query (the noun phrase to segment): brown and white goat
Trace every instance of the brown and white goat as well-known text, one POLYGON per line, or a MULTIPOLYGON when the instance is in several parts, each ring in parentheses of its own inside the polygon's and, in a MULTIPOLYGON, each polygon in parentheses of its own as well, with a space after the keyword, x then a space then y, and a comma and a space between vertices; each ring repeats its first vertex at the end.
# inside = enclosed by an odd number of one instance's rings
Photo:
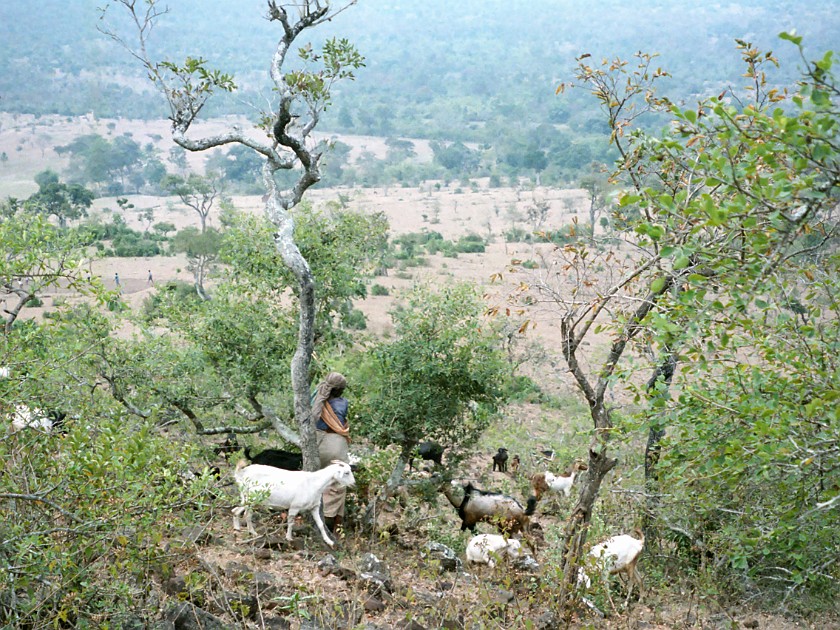
POLYGON ((531 479, 531 485, 535 496, 539 501, 545 493, 549 492, 562 493, 567 498, 570 496, 571 490, 578 472, 587 470, 589 468, 583 463, 576 460, 570 467, 567 473, 556 475, 550 472, 542 472, 534 474, 531 479))

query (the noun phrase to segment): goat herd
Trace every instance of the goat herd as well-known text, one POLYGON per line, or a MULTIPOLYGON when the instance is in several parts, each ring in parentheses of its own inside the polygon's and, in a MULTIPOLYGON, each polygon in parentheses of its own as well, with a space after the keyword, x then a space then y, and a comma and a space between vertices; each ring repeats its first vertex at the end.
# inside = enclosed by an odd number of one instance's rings
MULTIPOLYGON (((259 505, 288 510, 286 539, 291 541, 293 524, 297 515, 302 512, 309 512, 326 544, 333 548, 334 542, 328 534, 320 515, 321 494, 333 483, 352 488, 355 484, 352 465, 336 460, 323 469, 313 472, 301 471, 302 463, 300 454, 269 448, 254 456, 245 448, 245 458, 238 463, 234 474, 240 497, 240 505, 233 509, 235 531, 241 530, 240 518, 244 513, 248 531, 256 536, 251 518, 252 506, 259 505)), ((483 491, 468 482, 450 481, 439 488, 459 514, 462 529, 474 532, 478 522, 486 522, 496 526, 501 534, 477 534, 469 541, 466 548, 466 558, 469 563, 488 565, 491 569, 502 558, 520 558, 523 545, 513 536, 529 534, 530 518, 535 512, 538 501, 548 492, 561 494, 568 499, 577 474, 588 469, 585 463, 575 461, 565 473, 538 472, 531 477, 532 495, 524 508, 515 498, 500 493, 483 491)), ((641 578, 635 565, 644 546, 644 534, 637 529, 634 536, 623 534, 612 537, 591 548, 586 564, 578 570, 577 584, 581 588, 590 588, 592 575, 601 575, 608 588, 608 575, 623 573, 629 578, 625 608, 635 583, 642 598, 641 578)), ((433 442, 422 442, 416 450, 418 457, 440 465, 445 448, 433 442)), ((501 447, 493 457, 493 471, 508 472, 508 450, 501 447)), ((230 437, 216 452, 228 452, 238 448, 230 437)), ((515 472, 519 465, 519 456, 513 456, 510 469, 515 472)), ((411 459, 408 466, 413 469, 414 463, 411 459)))
MULTIPOLYGON (((232 433, 215 451, 217 455, 228 457, 241 449, 245 457, 236 466, 234 476, 239 492, 239 505, 232 510, 234 530, 241 530, 241 518, 244 513, 248 531, 256 536, 252 520, 252 507, 260 505, 288 511, 286 540, 291 541, 294 521, 300 512, 309 512, 326 544, 333 548, 334 542, 328 534, 320 514, 322 494, 332 483, 350 487, 356 485, 351 463, 336 461, 316 472, 302 471, 302 454, 276 449, 266 449, 255 455, 248 448, 242 449, 232 433)), ((461 521, 461 529, 473 532, 480 521, 496 525, 501 534, 477 534, 469 541, 466 548, 467 562, 493 567, 502 557, 517 558, 521 553, 521 542, 512 536, 529 534, 530 518, 535 512, 537 503, 546 493, 553 492, 569 498, 577 474, 588 469, 583 462, 574 462, 565 473, 538 472, 531 477, 532 494, 524 508, 515 498, 500 493, 483 491, 469 482, 442 483, 440 489, 457 511, 461 521), (460 487, 461 497, 456 495, 455 489, 460 487)), ((626 607, 635 582, 641 599, 641 581, 636 564, 644 545, 644 534, 635 529, 636 537, 625 534, 614 536, 591 548, 588 561, 579 570, 577 581, 579 588, 590 588, 592 575, 626 574, 629 579, 626 607)), ((10 429, 16 431, 31 429, 49 432, 62 429, 64 414, 57 411, 45 411, 17 405, 9 415, 10 429)), ((507 448, 500 448, 492 457, 493 471, 518 473, 520 457, 516 454, 509 460, 507 448)), ((427 440, 415 448, 417 457, 441 466, 445 447, 427 440)), ((0 378, 9 378, 8 369, 0 367, 0 378)), ((215 466, 210 473, 220 477, 220 470, 215 466)), ((413 469, 415 463, 411 458, 408 469, 413 469)), ((553 456, 553 452, 545 451, 542 455, 553 456)))

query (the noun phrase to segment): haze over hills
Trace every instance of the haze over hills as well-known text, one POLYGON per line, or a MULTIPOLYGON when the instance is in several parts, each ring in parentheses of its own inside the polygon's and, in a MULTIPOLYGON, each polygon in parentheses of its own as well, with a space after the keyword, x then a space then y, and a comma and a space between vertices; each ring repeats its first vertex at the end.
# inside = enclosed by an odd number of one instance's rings
MULTIPOLYGON (((582 5, 571 0, 536 0, 528 2, 489 0, 402 2, 391 0, 365 0, 339 15, 322 35, 345 37, 355 43, 368 62, 355 81, 341 85, 335 95, 335 105, 325 118, 323 127, 346 132, 475 141, 498 137, 499 130, 556 121, 586 132, 597 115, 581 105, 582 94, 559 99, 553 93, 559 81, 570 79, 576 55, 589 52, 593 58, 627 56, 639 50, 660 53, 659 65, 673 73, 672 96, 690 98, 739 83, 742 70, 734 44, 735 38, 747 39, 763 50, 773 49, 783 62, 778 81, 790 83, 797 75, 796 49, 776 39, 779 32, 794 29, 805 38, 806 49, 815 57, 834 44, 840 29, 840 1, 701 2, 645 0, 632 3, 603 0, 582 5)), ((159 98, 149 90, 140 67, 128 53, 96 30, 105 0, 42 1, 35 12, 26 0, 5 0, 0 9, 0 111, 71 115, 91 112, 101 117, 157 118, 167 115, 159 98)), ((150 39, 152 55, 177 60, 189 55, 206 57, 211 66, 235 73, 243 92, 235 99, 212 101, 206 113, 254 113, 249 103, 259 103, 270 96, 265 74, 276 37, 276 26, 264 19, 265 3, 258 0, 236 2, 174 0, 150 39)), ((114 26, 127 26, 117 6, 109 6, 105 18, 114 26)))

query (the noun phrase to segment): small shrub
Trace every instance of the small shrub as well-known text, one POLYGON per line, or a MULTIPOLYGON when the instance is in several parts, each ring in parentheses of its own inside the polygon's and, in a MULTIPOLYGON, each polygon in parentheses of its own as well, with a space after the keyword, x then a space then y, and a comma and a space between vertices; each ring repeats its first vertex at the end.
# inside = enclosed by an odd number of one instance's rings
POLYGON ((464 253, 485 253, 485 244, 484 240, 481 236, 474 234, 468 234, 459 239, 456 245, 456 251, 464 253))
POLYGON ((384 286, 380 284, 374 284, 371 288, 371 296, 389 296, 389 290, 384 286))
POLYGON ((524 229, 517 227, 513 227, 504 233, 506 241, 512 243, 523 242, 530 243, 532 240, 532 234, 524 229))
POLYGON ((343 318, 343 322, 346 327, 353 330, 365 330, 367 327, 367 319, 363 312, 357 309, 351 309, 343 318))

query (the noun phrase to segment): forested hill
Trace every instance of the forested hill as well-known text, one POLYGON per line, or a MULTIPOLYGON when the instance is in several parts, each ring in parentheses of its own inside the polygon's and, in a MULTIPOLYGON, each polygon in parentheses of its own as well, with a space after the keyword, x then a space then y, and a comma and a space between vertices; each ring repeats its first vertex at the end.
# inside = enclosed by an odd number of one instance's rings
MULTIPOLYGON (((545 124, 568 137, 555 139, 552 149, 593 135, 603 139, 603 118, 584 92, 555 96, 558 82, 571 78, 575 56, 589 52, 594 58, 628 56, 639 50, 661 54, 656 64, 674 74, 667 87, 670 97, 684 101, 744 82, 735 38, 745 39, 763 50, 773 50, 783 63, 773 82, 793 83, 801 65, 792 46, 777 39, 779 32, 794 29, 803 36, 807 53, 818 56, 835 44, 840 28, 840 2, 833 0, 698 3, 693 0, 640 0, 631 3, 606 0, 584 3, 569 0, 476 0, 450 1, 362 0, 335 19, 325 33, 351 39, 368 61, 355 82, 341 84, 321 128, 332 131, 507 145, 545 144, 545 124)), ((105 0, 43 0, 34 6, 26 0, 5 0, 0 6, 0 110, 21 113, 76 115, 91 112, 101 117, 153 118, 167 116, 160 99, 150 89, 136 60, 96 29, 105 0)), ((204 114, 239 112, 254 114, 270 94, 266 72, 277 36, 276 26, 263 19, 265 1, 171 0, 167 17, 155 29, 150 41, 152 55, 181 61, 188 54, 207 58, 212 66, 234 73, 241 89, 234 99, 211 101, 204 114)), ((579 161, 604 157, 583 150, 579 161)))

